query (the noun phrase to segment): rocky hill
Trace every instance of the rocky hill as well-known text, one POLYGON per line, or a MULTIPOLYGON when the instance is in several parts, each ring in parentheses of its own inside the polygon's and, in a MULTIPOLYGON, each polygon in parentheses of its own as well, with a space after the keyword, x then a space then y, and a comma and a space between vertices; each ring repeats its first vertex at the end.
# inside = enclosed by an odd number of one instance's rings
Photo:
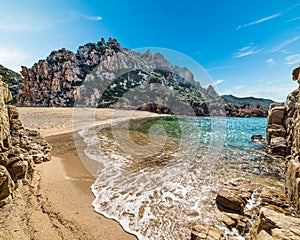
POLYGON ((222 98, 224 101, 226 111, 226 115, 232 117, 267 117, 268 115, 268 111, 269 105, 274 102, 273 101, 269 99, 258 98, 250 97, 239 98, 232 95, 223 95, 222 98))
POLYGON ((257 105, 259 105, 264 109, 269 109, 270 104, 274 102, 273 100, 261 98, 249 97, 238 97, 231 95, 222 95, 223 100, 224 98, 225 103, 230 103, 235 105, 240 108, 244 108, 245 106, 249 105, 253 107, 257 105))
POLYGON ((10 92, 12 93, 13 98, 11 102, 10 103, 14 104, 16 103, 17 95, 19 91, 23 86, 22 78, 21 74, 15 72, 5 67, 0 64, 0 74, 3 78, 3 81, 8 84, 10 92))
POLYGON ((53 52, 45 59, 38 62, 32 68, 22 67, 23 82, 24 86, 19 92, 17 99, 18 106, 51 106, 67 107, 71 106, 102 107, 145 110, 161 113, 188 114, 201 116, 206 115, 219 115, 224 113, 222 100, 211 86, 207 89, 201 87, 199 83, 195 81, 192 73, 188 69, 171 65, 160 53, 153 54, 149 51, 143 54, 122 48, 116 39, 103 40, 97 43, 89 43, 81 47, 74 53, 64 48, 53 52))

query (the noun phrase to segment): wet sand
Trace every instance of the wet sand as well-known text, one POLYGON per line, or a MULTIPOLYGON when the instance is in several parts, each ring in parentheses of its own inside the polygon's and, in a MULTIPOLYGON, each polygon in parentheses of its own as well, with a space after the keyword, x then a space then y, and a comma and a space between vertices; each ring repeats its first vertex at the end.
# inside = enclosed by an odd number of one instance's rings
MULTIPOLYGON (((23 239, 49 240, 58 239, 71 240, 80 239, 85 240, 89 239, 118 240, 137 239, 133 235, 126 233, 116 221, 108 219, 94 211, 92 204, 94 197, 90 187, 93 183, 95 179, 86 169, 81 160, 82 156, 79 157, 74 142, 73 133, 85 126, 82 124, 72 125, 73 108, 19 108, 20 117, 23 123, 26 128, 37 129, 44 135, 53 148, 51 161, 36 165, 36 170, 33 179, 30 184, 17 188, 13 202, 1 209, 0 216, 1 231, 0 232, 0 239, 23 239)), ((129 117, 130 111, 117 111, 110 109, 97 109, 95 116, 95 125, 101 124, 110 123, 113 114, 118 115, 118 121, 129 117)), ((134 118, 139 118, 157 116, 157 114, 145 112, 138 112, 134 111, 134 118)), ((91 161, 85 161, 92 165, 94 169, 101 167, 97 162, 91 161)), ((78 147, 85 147, 83 144, 78 147)))

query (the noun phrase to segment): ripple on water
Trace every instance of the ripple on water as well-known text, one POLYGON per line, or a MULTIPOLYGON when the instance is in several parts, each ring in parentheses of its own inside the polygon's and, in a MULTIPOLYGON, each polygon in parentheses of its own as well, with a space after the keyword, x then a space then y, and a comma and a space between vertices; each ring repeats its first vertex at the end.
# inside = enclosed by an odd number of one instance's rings
MULTIPOLYGON (((213 136, 218 137, 216 132, 210 134, 206 125, 199 142, 177 138, 176 133, 168 136, 162 149, 152 155, 142 156, 125 153, 114 137, 112 128, 101 129, 96 136, 87 131, 81 132, 88 146, 85 152, 89 157, 102 163, 104 167, 99 170, 97 180, 92 186, 92 190, 96 198, 93 203, 95 210, 105 216, 119 221, 125 230, 134 234, 140 239, 189 239, 191 226, 199 222, 204 222, 218 225, 214 218, 216 211, 214 200, 218 189, 223 183, 232 178, 244 176, 250 176, 269 174, 268 158, 261 154, 257 146, 251 147, 248 140, 244 147, 233 141, 228 145, 229 137, 235 134, 240 134, 241 126, 230 135, 223 131, 221 132, 227 139, 222 147, 205 145, 211 140, 203 139, 213 136), (184 146, 190 146, 178 151, 180 144, 186 140, 190 141, 184 146)), ((150 143, 149 137, 146 131, 140 131, 136 126, 130 129, 130 138, 141 145, 150 143)), ((166 136, 155 135, 155 142, 166 136)), ((125 130, 121 127, 114 130, 121 133, 125 130)))

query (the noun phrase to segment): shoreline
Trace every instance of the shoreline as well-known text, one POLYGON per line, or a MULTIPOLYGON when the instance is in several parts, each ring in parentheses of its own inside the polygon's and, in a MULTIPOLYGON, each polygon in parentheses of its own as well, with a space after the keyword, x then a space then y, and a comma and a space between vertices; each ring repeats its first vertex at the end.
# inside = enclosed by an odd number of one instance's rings
MULTIPOLYGON (((40 165, 38 167, 42 174, 41 179, 41 188, 49 192, 56 191, 55 194, 49 194, 48 199, 59 212, 64 216, 71 219, 76 226, 84 227, 86 235, 90 237, 89 239, 125 239, 123 240, 137 239, 135 236, 126 232, 117 221, 107 218, 101 214, 97 213, 93 208, 92 203, 95 198, 91 190, 91 185, 94 183, 95 179, 87 170, 81 161, 77 153, 73 140, 73 133, 69 133, 52 136, 46 138, 49 144, 53 146, 52 154, 53 158, 50 162, 47 162, 40 165), (66 189, 58 194, 57 187, 66 189), (65 204, 61 205, 61 199, 67 201, 65 204), (55 170, 55 174, 53 177, 53 170, 55 170), (71 201, 76 198, 76 202, 71 201), (71 209, 67 206, 72 206, 71 209)), ((96 166, 98 162, 93 162, 89 160, 96 166)))
MULTIPOLYGON (((87 170, 84 164, 92 164, 95 170, 100 167, 98 162, 92 160, 86 161, 81 161, 83 154, 77 152, 74 142, 74 137, 82 127, 86 127, 83 122, 73 125, 71 121, 74 116, 73 113, 74 109, 34 108, 19 108, 20 116, 25 127, 39 130, 53 148, 51 152, 52 157, 51 161, 36 165, 37 170, 32 183, 17 190, 22 196, 15 199, 13 205, 20 210, 15 213, 21 217, 24 211, 29 214, 17 221, 18 227, 23 230, 22 237, 17 238, 11 229, 16 227, 5 229, 3 235, 8 236, 7 231, 14 234, 7 238, 3 238, 0 232, 0 239, 50 239, 101 239, 106 240, 115 239, 120 240, 137 239, 135 235, 130 234, 123 229, 119 222, 105 217, 104 215, 95 211, 92 204, 95 199, 91 186, 95 180, 91 173, 87 170), (24 191, 30 193, 24 195, 24 191), (43 229, 39 228, 43 225, 43 229)), ((162 115, 146 112, 142 112, 118 111, 110 109, 96 109, 95 120, 89 127, 114 123, 131 119, 154 117, 167 117, 167 115, 162 115)), ((80 141, 79 148, 85 148, 85 143, 80 141)))
MULTIPOLYGON (((94 182, 95 178, 88 172, 81 161, 74 144, 73 133, 87 126, 83 122, 79 122, 74 125, 72 121, 74 108, 18 108, 21 120, 25 128, 38 130, 54 148, 51 152, 52 157, 51 161, 35 165, 36 170, 31 181, 26 185, 18 187, 14 193, 14 199, 11 203, 1 208, 0 215, 0 239, 5 240, 24 240, 37 239, 50 240, 57 239, 72 240, 76 239, 85 240, 126 240, 137 239, 135 236, 126 232, 117 221, 105 217, 94 210, 92 203, 95 198, 91 190, 91 186, 94 182)), ((162 116, 154 113, 131 111, 121 111, 110 109, 98 109, 93 112, 94 121, 89 127, 102 124, 129 119, 162 116)), ((89 163, 94 164, 96 168, 97 162, 90 160, 89 163)))

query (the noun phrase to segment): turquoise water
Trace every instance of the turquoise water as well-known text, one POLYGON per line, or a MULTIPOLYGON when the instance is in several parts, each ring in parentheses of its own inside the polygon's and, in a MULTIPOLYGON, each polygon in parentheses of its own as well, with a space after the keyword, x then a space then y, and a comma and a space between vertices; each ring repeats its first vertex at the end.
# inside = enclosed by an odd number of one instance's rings
MULTIPOLYGON (((125 230, 134 234, 140 239, 190 239, 191 226, 200 222, 219 224, 215 220, 216 209, 214 200, 218 190, 225 183, 235 178, 249 178, 256 177, 275 178, 282 177, 282 169, 276 164, 277 160, 270 156, 262 150, 263 144, 251 141, 251 136, 255 134, 265 135, 266 119, 258 118, 244 118, 176 117, 163 117, 143 120, 135 120, 114 124, 111 128, 99 129, 97 136, 93 136, 93 131, 86 130, 81 133, 87 145, 85 152, 88 157, 102 163, 103 168, 99 170, 97 181, 92 185, 92 190, 96 198, 93 204, 96 211, 119 222, 125 230)), ((235 239, 240 239, 240 235, 235 239)))
MULTIPOLYGON (((227 118, 205 117, 165 117, 167 118, 154 119, 146 121, 143 120, 139 123, 144 123, 138 126, 139 121, 135 121, 136 125, 133 129, 141 128, 137 130, 144 131, 149 127, 149 125, 157 124, 161 124, 168 129, 168 136, 180 137, 180 128, 178 128, 179 124, 177 123, 183 122, 187 129, 191 125, 195 125, 200 134, 199 143, 206 146, 212 143, 212 136, 215 135, 223 141, 223 146, 241 149, 256 149, 261 148, 261 144, 251 141, 251 136, 255 134, 261 134, 265 139, 266 132, 266 128, 267 118, 227 118)), ((195 134, 192 131, 191 134, 195 134)))

